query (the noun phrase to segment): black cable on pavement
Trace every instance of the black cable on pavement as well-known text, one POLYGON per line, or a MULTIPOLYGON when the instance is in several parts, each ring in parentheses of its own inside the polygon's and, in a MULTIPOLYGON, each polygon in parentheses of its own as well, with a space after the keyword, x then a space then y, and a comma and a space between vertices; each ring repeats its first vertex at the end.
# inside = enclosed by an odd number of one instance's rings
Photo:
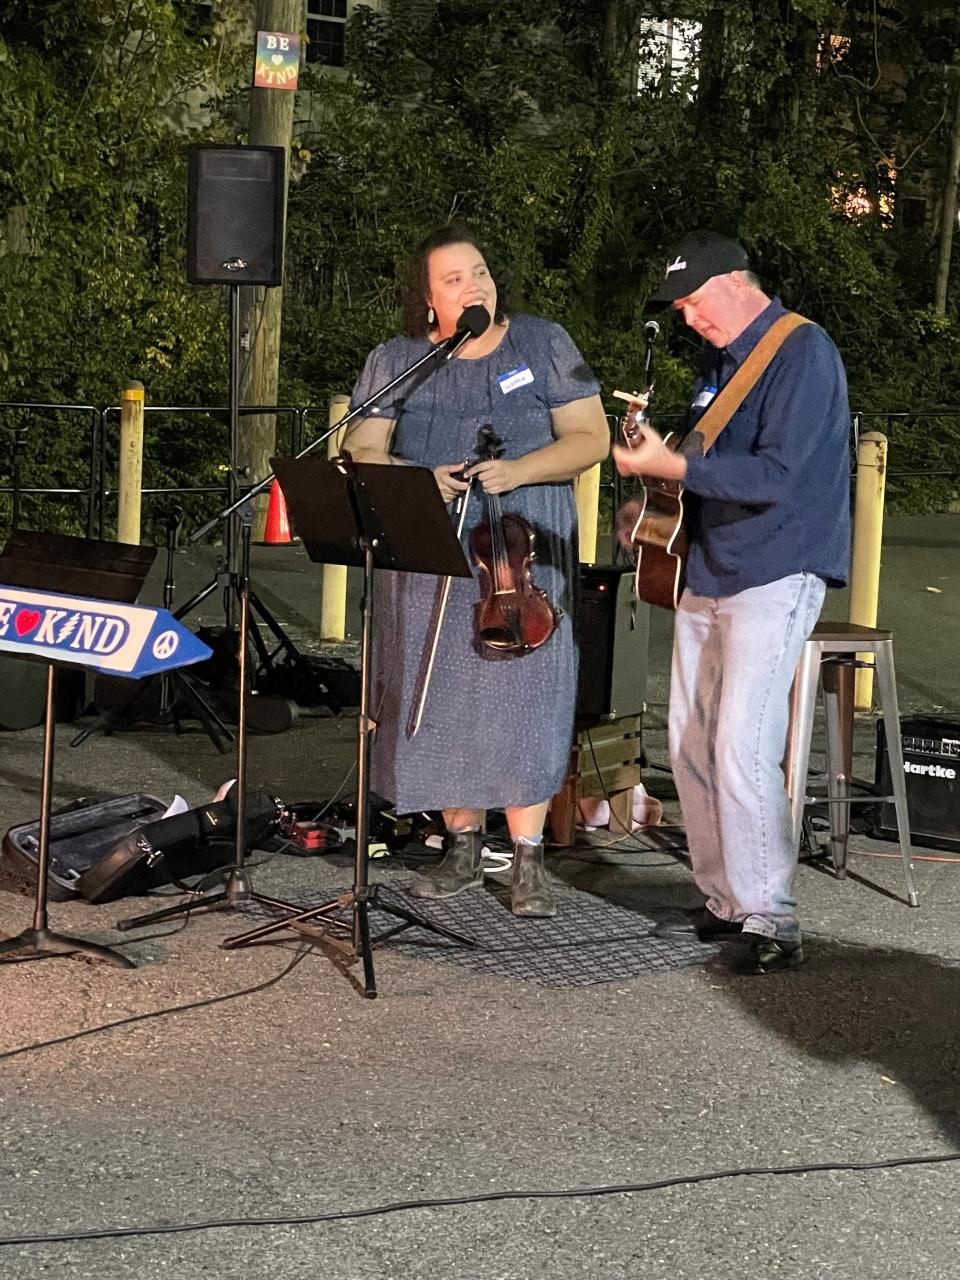
POLYGON ((821 1172, 856 1172, 960 1162, 960 1151, 937 1156, 906 1156, 871 1162, 839 1162, 773 1167, 748 1167, 669 1177, 648 1182, 552 1190, 507 1190, 453 1197, 417 1199, 325 1213, 254 1218, 213 1219, 140 1227, 108 1228, 4 1237, 0 1237, 0 1247, 192 1233, 206 1230, 237 1228, 264 1228, 356 1220, 418 1209, 459 1207, 477 1204, 507 1201, 594 1198, 650 1192, 678 1186, 687 1186, 749 1176, 782 1176, 821 1172))
POLYGON ((286 977, 312 950, 312 945, 298 950, 291 961, 276 975, 260 984, 201 1000, 134 1015, 109 1023, 87 1028, 56 1038, 23 1046, 0 1053, 0 1062, 43 1049, 66 1044, 104 1032, 162 1017, 192 1010, 211 1007, 240 997, 254 994, 268 989, 286 977))

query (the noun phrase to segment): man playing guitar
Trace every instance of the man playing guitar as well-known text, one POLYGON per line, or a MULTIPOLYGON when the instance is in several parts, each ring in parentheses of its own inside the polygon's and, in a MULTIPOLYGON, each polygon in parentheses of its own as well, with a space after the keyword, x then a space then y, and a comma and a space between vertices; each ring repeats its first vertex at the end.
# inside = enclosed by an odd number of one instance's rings
POLYGON ((706 904, 661 931, 696 933, 703 939, 743 934, 752 944, 739 969, 762 974, 794 967, 804 960, 792 881, 796 865, 782 765, 788 729, 790 688, 802 648, 820 613, 826 587, 845 585, 849 556, 849 415, 845 372, 837 349, 823 329, 790 314, 761 289, 741 244, 712 232, 695 232, 680 242, 667 259, 664 281, 651 302, 671 305, 706 342, 691 400, 688 439, 703 418, 706 448, 673 450, 645 420, 631 448, 616 446, 613 453, 619 472, 683 485, 687 539, 686 583, 676 611, 669 719, 670 758, 686 824, 694 876, 706 904), (718 434, 706 430, 707 414, 723 405, 725 389, 737 407, 718 434), (753 356, 754 371, 746 380, 737 372, 753 356), (758 362, 754 351, 766 341, 765 354, 758 362), (779 323, 781 333, 765 338, 779 323))

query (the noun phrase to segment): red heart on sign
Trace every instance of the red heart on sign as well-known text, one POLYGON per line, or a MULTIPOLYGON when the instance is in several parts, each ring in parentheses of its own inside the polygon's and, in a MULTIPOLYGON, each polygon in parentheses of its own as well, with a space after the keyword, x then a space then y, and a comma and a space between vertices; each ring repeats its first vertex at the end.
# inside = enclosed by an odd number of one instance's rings
POLYGON ((15 619, 15 629, 19 637, 23 636, 35 628, 40 621, 41 615, 39 611, 22 609, 17 615, 15 619))

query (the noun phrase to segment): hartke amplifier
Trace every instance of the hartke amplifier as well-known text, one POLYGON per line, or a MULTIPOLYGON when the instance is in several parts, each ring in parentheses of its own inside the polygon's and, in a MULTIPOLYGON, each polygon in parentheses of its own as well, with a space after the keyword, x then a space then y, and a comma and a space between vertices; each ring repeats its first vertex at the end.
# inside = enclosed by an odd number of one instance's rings
MULTIPOLYGON (((918 844, 960 852, 960 720, 943 716, 901 717, 900 727, 912 841, 918 844)), ((877 725, 876 782, 882 794, 891 794, 891 778, 883 721, 877 725)), ((898 839, 894 805, 888 801, 878 805, 873 834, 881 839, 898 839)))
POLYGON ((649 606, 633 595, 633 570, 626 567, 580 564, 578 607, 575 612, 574 631, 579 653, 579 664, 576 715, 581 720, 641 714, 645 701, 649 627, 649 606))

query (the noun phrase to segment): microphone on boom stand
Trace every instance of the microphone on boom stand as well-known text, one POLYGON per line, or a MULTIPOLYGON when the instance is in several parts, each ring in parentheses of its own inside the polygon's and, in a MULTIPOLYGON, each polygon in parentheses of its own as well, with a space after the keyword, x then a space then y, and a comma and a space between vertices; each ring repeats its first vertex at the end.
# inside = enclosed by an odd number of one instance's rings
POLYGON ((487 330, 491 322, 490 314, 482 304, 474 304, 464 309, 457 323, 457 327, 453 335, 444 341, 441 345, 445 350, 444 358, 448 360, 455 356, 460 349, 467 341, 480 336, 487 330))
POLYGON ((654 345, 660 334, 660 324, 654 320, 649 320, 644 324, 645 350, 645 383, 649 389, 653 384, 653 351, 654 345))

